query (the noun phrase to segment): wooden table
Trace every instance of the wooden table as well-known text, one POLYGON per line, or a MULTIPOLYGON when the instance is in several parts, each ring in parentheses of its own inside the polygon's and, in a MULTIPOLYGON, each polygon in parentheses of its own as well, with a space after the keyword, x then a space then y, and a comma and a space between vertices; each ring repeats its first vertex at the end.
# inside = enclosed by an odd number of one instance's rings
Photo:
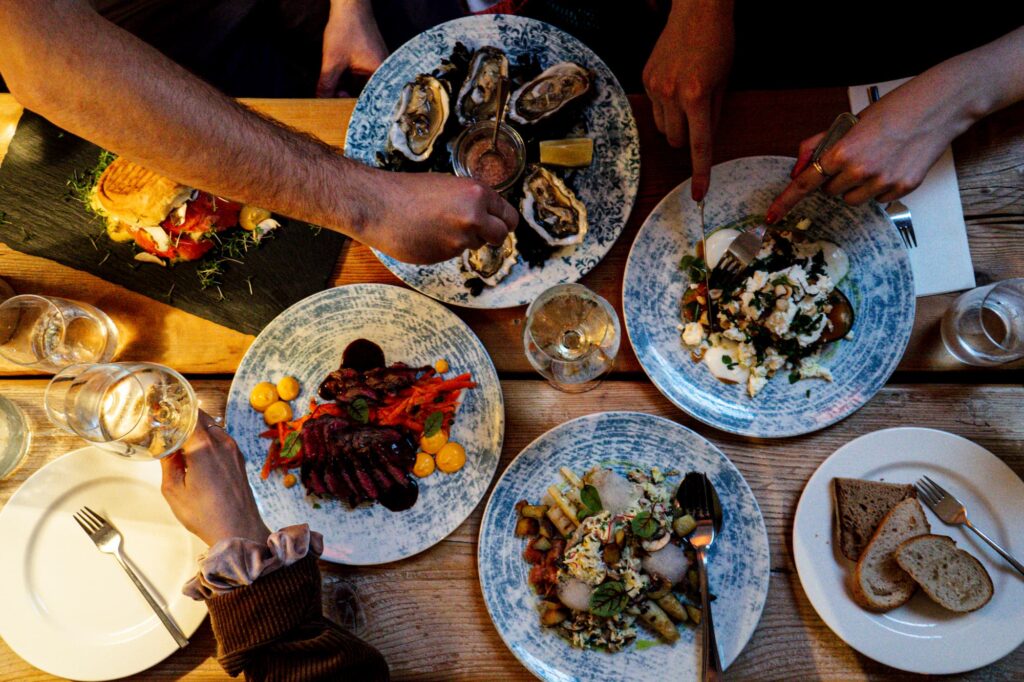
MULTIPOLYGON (((667 416, 697 431, 720 447, 740 469, 760 502, 771 542, 771 577, 767 605, 753 638, 728 672, 731 679, 903 679, 906 675, 870 660, 849 648, 820 620, 801 588, 792 559, 790 530, 799 493, 817 466, 839 446, 869 431, 900 425, 935 427, 972 439, 1001 457, 1017 473, 1024 476, 1024 362, 985 371, 957 366, 942 350, 937 324, 953 295, 920 298, 909 350, 889 384, 860 411, 837 425, 804 437, 767 441, 730 436, 698 423, 665 400, 642 373, 631 349, 624 343, 614 376, 593 392, 574 397, 553 391, 530 370, 520 346, 524 308, 501 311, 455 310, 484 341, 501 375, 507 410, 506 438, 499 471, 532 439, 567 419, 599 411, 629 409, 667 416)), ((364 636, 386 655, 396 679, 437 680, 532 679, 504 645, 489 620, 478 585, 474 552, 483 503, 448 539, 416 557, 376 568, 351 568, 322 564, 326 585, 343 579, 355 584, 369 618, 364 636)), ((0 272, 19 292, 63 295, 97 304, 115 318, 125 337, 119 359, 153 360, 174 366, 191 378, 207 410, 221 415, 232 372, 253 339, 50 261, 21 254, 0 245, 0 272)), ((1024 275, 1024 106, 1018 106, 984 120, 955 142, 954 152, 978 284, 1024 275)), ((847 104, 845 90, 838 89, 731 93, 716 140, 716 161, 757 154, 793 154, 800 140, 824 128, 847 104)), ((642 169, 639 197, 625 232, 604 261, 581 281, 621 308, 621 281, 628 249, 640 225, 660 198, 691 173, 686 155, 669 149, 655 130, 646 98, 632 97, 641 135, 642 169)), ((35 434, 31 452, 24 466, 0 485, 0 506, 38 468, 82 444, 50 426, 40 408, 46 378, 22 376, 18 368, 0 365, 0 392, 27 410, 35 434)), ((253 101, 257 109, 341 145, 353 101, 253 101)), ((212 657, 215 645, 209 625, 204 623, 188 648, 141 675, 137 679, 222 679, 226 677, 212 657)), ((333 283, 376 282, 399 283, 365 247, 352 243, 341 254, 333 283)), ((1024 675, 1024 647, 996 663, 963 678, 1020 680, 1024 675)), ((0 680, 52 679, 27 665, 0 642, 0 680)), ((17 115, 9 98, 0 97, 0 153, 5 128, 17 115)))

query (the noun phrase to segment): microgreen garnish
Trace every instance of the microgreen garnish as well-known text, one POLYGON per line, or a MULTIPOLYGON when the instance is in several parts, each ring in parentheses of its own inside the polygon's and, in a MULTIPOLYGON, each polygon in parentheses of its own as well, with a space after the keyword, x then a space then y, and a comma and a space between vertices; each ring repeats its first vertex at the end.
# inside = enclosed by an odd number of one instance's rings
POLYGON ((613 581, 604 583, 597 587, 591 595, 589 603, 589 613, 602 617, 612 617, 622 612, 628 603, 628 596, 622 582, 613 581))
POLYGON ((439 432, 443 424, 443 420, 444 414, 440 411, 435 411, 428 416, 424 423, 424 430, 423 435, 426 437, 430 437, 439 432))
POLYGON ((360 397, 352 401, 348 407, 348 415, 354 420, 363 424, 368 423, 369 415, 369 407, 365 399, 360 397))

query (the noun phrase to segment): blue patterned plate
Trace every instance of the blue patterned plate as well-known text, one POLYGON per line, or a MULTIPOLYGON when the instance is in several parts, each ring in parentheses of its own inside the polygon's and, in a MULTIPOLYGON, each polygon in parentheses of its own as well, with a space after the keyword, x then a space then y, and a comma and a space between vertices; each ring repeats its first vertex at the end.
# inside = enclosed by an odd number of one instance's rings
MULTIPOLYGON (((574 648, 554 632, 542 627, 535 607, 538 599, 528 584, 529 565, 521 557, 526 542, 514 536, 517 515, 513 506, 522 498, 537 502, 550 484, 561 482, 559 468, 564 465, 580 475, 594 465, 608 466, 623 474, 633 467, 705 471, 719 493, 724 515, 722 534, 716 539, 709 560, 710 590, 715 594, 714 619, 722 664, 727 667, 736 659, 756 628, 767 596, 770 566, 768 538, 759 506, 742 475, 720 450, 694 432, 665 418, 630 412, 609 412, 584 416, 555 427, 526 447, 506 469, 495 487, 483 515, 478 546, 478 571, 485 602, 496 629, 515 656, 539 679, 561 682, 618 680, 661 682, 667 679, 697 679, 700 667, 699 631, 691 626, 679 626, 681 637, 674 645, 659 644, 640 651, 635 645, 614 654, 574 648)), ((655 641, 657 637, 641 629, 638 640, 655 641)))
POLYGON ((379 564, 409 557, 439 542, 463 522, 481 500, 494 475, 503 442, 504 420, 503 398, 496 371, 483 345, 470 329, 450 311, 420 294, 398 287, 376 284, 357 284, 330 289, 304 299, 284 311, 263 330, 246 353, 233 379, 227 403, 227 428, 245 454, 247 475, 264 521, 274 530, 292 524, 307 523, 325 536, 324 560, 353 565, 379 564), (441 357, 447 360, 453 372, 472 372, 477 388, 464 392, 450 438, 466 446, 468 464, 452 476, 439 472, 419 481, 420 495, 413 509, 393 513, 377 504, 352 510, 340 501, 307 497, 301 483, 285 489, 277 472, 266 481, 259 478, 269 443, 257 435, 266 429, 261 414, 251 408, 247 399, 255 384, 292 374, 301 382, 301 393, 292 403, 298 415, 304 412, 323 378, 340 365, 343 348, 358 337, 374 341, 383 349, 387 363, 400 361, 412 365, 431 365, 441 357))
POLYGON ((506 279, 473 297, 465 287, 457 258, 432 266, 409 265, 376 252, 381 262, 408 285, 436 299, 456 305, 477 308, 505 308, 528 304, 543 291, 556 284, 577 281, 607 254, 624 227, 637 193, 640 163, 638 133, 628 100, 618 81, 600 58, 575 38, 543 22, 510 15, 482 15, 452 20, 418 35, 393 53, 377 70, 358 99, 348 127, 345 155, 374 166, 376 153, 385 149, 389 120, 404 84, 420 73, 429 73, 451 54, 457 40, 472 48, 488 45, 502 48, 513 59, 524 53, 537 54, 543 67, 565 60, 575 61, 595 72, 595 94, 582 114, 588 136, 594 139, 594 160, 592 165, 575 173, 573 187, 588 211, 589 230, 582 245, 555 253, 542 268, 530 268, 521 260, 506 279))
MULTIPOLYGON (((755 398, 749 398, 744 385, 728 385, 714 378, 703 363, 695 363, 680 339, 680 300, 689 280, 677 265, 700 238, 700 217, 686 181, 667 195, 644 222, 627 259, 623 287, 624 317, 631 343, 645 372, 668 399, 702 422, 731 433, 766 438, 794 436, 819 430, 852 414, 874 396, 896 368, 908 343, 914 319, 915 299, 913 278, 907 253, 890 220, 875 203, 856 208, 822 194, 810 195, 794 213, 812 219, 809 235, 834 240, 850 257, 849 275, 838 285, 853 303, 856 315, 852 339, 834 344, 823 353, 822 364, 831 370, 835 381, 805 380, 790 384, 784 371, 777 374, 755 398)), ((714 166, 704 214, 708 231, 749 216, 763 215, 773 198, 786 186, 794 159, 783 157, 748 157, 714 166)))

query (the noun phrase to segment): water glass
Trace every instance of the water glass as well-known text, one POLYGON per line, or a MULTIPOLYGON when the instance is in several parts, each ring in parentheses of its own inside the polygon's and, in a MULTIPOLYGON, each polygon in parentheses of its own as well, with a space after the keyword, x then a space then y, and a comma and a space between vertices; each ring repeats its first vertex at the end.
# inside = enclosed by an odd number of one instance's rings
POLYGON ((159 459, 180 449, 195 428, 198 416, 198 402, 193 388, 179 373, 167 367, 152 363, 73 364, 56 374, 47 388, 44 398, 44 406, 51 421, 57 426, 98 446, 126 457, 141 459, 159 459))
POLYGON ((524 344, 527 357, 533 367, 557 389, 571 393, 579 393, 595 388, 604 374, 612 369, 622 336, 616 312, 606 300, 580 284, 561 284, 544 291, 528 308, 524 336, 524 344))
POLYGON ((60 298, 35 295, 17 295, 0 304, 0 355, 14 364, 55 373, 68 365, 80 363, 107 362, 112 359, 117 345, 117 328, 107 315, 92 305, 60 298))
POLYGON ((14 471, 28 452, 31 434, 26 417, 19 407, 6 398, 0 395, 0 480, 2 480, 14 471))
POLYGON ((991 366, 1005 363, 1024 357, 1024 278, 1017 278, 978 288, 962 294, 944 316, 941 329, 944 345, 951 355, 963 363, 982 366, 991 366))

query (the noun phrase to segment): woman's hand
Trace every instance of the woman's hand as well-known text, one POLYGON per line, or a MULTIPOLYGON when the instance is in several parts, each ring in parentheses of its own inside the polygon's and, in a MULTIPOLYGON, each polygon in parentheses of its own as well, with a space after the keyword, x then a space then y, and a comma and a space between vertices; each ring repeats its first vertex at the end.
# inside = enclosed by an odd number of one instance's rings
POLYGON ((246 476, 242 454, 234 440, 206 412, 200 411, 196 429, 182 450, 161 460, 163 477, 161 490, 176 518, 192 533, 211 546, 221 540, 234 537, 241 537, 262 543, 266 541, 270 533, 259 514, 246 476))
POLYGON ((324 31, 321 71, 317 87, 317 98, 347 96, 342 87, 342 76, 347 72, 367 77, 373 74, 387 56, 388 51, 375 20, 369 0, 332 0, 329 18, 324 31))
POLYGON ((702 200, 709 186, 712 157, 712 137, 720 111, 727 78, 733 58, 734 36, 731 0, 674 0, 668 20, 646 64, 643 75, 645 88, 652 101, 655 124, 673 147, 682 147, 689 141, 693 171, 691 191, 694 200, 702 200))
POLYGON ((365 204, 368 214, 365 223, 356 236, 363 243, 378 249, 399 260, 411 263, 436 263, 455 257, 465 250, 478 248, 484 244, 500 245, 518 223, 518 212, 495 191, 474 180, 437 173, 393 173, 380 171, 374 179, 372 199, 365 204))

